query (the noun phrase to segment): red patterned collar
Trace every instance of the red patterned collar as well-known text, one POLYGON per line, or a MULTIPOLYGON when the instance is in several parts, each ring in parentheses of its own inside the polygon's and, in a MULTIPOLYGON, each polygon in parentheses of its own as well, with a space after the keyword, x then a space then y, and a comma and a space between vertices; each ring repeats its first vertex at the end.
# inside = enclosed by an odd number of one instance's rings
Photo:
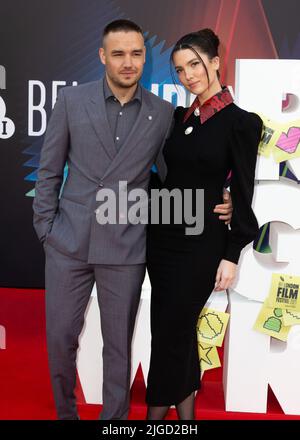
POLYGON ((198 108, 200 112, 200 123, 202 124, 206 121, 212 116, 233 102, 233 99, 228 88, 226 87, 222 87, 222 90, 210 98, 201 105, 200 104, 197 96, 193 103, 186 113, 184 119, 184 123, 188 119, 193 112, 198 108))

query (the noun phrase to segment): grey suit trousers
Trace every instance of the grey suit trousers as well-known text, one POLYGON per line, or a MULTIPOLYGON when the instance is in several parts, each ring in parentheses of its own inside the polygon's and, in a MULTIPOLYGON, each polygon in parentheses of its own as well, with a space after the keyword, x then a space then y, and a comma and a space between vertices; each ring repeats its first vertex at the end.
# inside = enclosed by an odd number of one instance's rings
POLYGON ((78 339, 84 323, 84 315, 90 296, 95 281, 97 286, 103 342, 103 409, 101 413, 101 419, 127 419, 129 408, 130 374, 131 370, 131 343, 145 270, 145 264, 127 265, 117 265, 89 264, 61 253, 48 244, 45 244, 46 264, 46 323, 48 354, 51 378, 58 419, 78 419, 74 390, 76 382, 76 359, 78 344, 78 339))

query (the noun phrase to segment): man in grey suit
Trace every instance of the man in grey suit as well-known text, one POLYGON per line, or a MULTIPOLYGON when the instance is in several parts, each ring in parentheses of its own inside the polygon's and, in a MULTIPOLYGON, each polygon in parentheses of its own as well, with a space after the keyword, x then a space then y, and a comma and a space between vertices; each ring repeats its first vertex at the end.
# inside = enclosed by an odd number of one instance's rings
MULTIPOLYGON (((34 212, 34 224, 39 240, 43 242, 46 256, 45 280, 46 284, 46 321, 49 364, 58 419, 78 419, 74 390, 76 379, 76 356, 79 336, 84 323, 84 315, 94 282, 97 286, 103 341, 103 408, 100 419, 127 419, 129 408, 131 343, 145 270, 145 247, 146 225, 123 222, 127 213, 119 211, 117 224, 98 224, 96 216, 98 205, 96 195, 101 188, 111 189, 118 198, 120 194, 119 181, 126 181, 128 191, 137 187, 147 191, 151 168, 157 157, 166 137, 172 121, 173 107, 140 86, 138 82, 142 74, 145 57, 145 46, 142 32, 138 25, 127 20, 118 20, 106 26, 103 35, 103 47, 99 49, 100 58, 106 69, 105 77, 99 81, 61 89, 50 120, 42 150, 33 206, 34 212), (68 163, 68 176, 61 192, 65 163, 68 163)), ((227 204, 222 207, 229 212, 230 208, 227 204)))

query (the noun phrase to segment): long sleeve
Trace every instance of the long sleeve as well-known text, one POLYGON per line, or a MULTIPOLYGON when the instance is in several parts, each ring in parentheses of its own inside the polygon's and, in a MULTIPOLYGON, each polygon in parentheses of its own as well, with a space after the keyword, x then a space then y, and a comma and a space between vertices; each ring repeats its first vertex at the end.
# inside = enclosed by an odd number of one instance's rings
POLYGON ((69 145, 69 134, 64 94, 62 89, 60 90, 57 101, 54 107, 47 129, 41 153, 38 177, 35 188, 35 197, 33 203, 33 209, 34 213, 33 220, 34 226, 39 239, 43 242, 51 229, 52 225, 58 206, 60 189, 63 181, 63 176, 69 145))
POLYGON ((262 121, 259 116, 253 113, 243 112, 239 118, 235 121, 231 136, 230 147, 232 174, 230 188, 233 206, 232 220, 228 232, 228 239, 224 259, 233 262, 237 264, 242 249, 255 238, 258 232, 258 225, 257 220, 251 206, 254 187, 254 181, 258 147, 261 136, 262 126, 262 121))
MULTIPOLYGON (((175 113, 176 115, 176 108, 174 112, 174 108, 170 103, 169 108, 170 116, 164 137, 154 163, 157 172, 151 172, 151 174, 150 187, 152 184, 152 182, 156 185, 160 182, 160 183, 164 181, 167 173, 167 169, 164 158, 163 154, 163 150, 166 140, 170 135, 173 129, 175 121, 174 116, 175 113)), ((154 188, 157 188, 157 186, 154 186, 154 188)))

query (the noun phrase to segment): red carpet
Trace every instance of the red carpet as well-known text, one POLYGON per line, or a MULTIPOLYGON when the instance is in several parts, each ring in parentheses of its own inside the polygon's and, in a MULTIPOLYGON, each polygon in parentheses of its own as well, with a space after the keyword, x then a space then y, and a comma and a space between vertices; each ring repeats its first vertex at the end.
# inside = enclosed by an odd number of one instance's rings
MULTIPOLYGON (((56 418, 48 371, 45 332, 44 299, 43 291, 34 290, 7 289, 1 288, 0 293, 0 325, 6 328, 6 349, 0 349, 0 420, 6 420, 52 420, 56 418)), ((196 404, 196 418, 205 420, 222 419, 267 419, 272 420, 285 419, 296 419, 300 420, 300 416, 285 416, 271 390, 269 391, 268 408, 267 414, 240 413, 225 412, 224 401, 221 379, 222 375, 222 368, 205 372, 202 389, 197 395, 196 404)), ((139 368, 132 390, 131 407, 129 419, 145 419, 146 407, 144 403, 145 387, 141 371, 139 368)), ((81 419, 97 419, 102 406, 79 403, 79 411, 81 419)), ((176 419, 175 409, 171 409, 167 419, 176 419)), ((80 403, 84 400, 79 386, 77 394, 80 403)))

